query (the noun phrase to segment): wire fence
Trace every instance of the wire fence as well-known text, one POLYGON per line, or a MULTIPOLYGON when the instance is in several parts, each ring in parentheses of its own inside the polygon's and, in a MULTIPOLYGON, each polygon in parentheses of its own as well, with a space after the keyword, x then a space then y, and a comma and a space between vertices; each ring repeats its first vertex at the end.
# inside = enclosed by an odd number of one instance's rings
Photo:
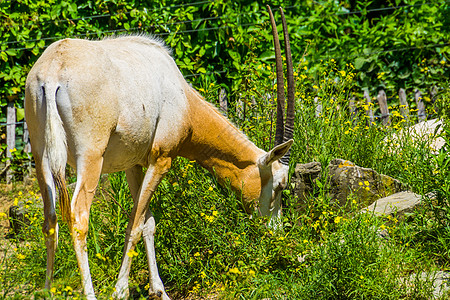
MULTIPOLYGON (((262 9, 257 11, 246 12, 230 15, 227 14, 218 16, 177 21, 173 22, 137 27, 125 29, 126 28, 76 34, 69 36, 77 38, 121 33, 130 33, 159 27, 164 28, 175 25, 192 23, 197 22, 222 21, 258 13, 267 13, 262 9)), ((450 41, 446 43, 437 43, 429 45, 395 48, 393 47, 388 49, 378 50, 366 53, 356 53, 349 56, 340 56, 336 57, 331 54, 327 54, 318 58, 311 60, 312 63, 331 58, 336 59, 362 57, 366 57, 383 53, 394 52, 400 52, 418 49, 436 48, 450 45, 450 41)), ((401 5, 390 7, 341 12, 337 12, 333 15, 368 14, 374 12, 381 12, 401 9, 407 12, 409 8, 419 8, 425 5, 441 5, 450 2, 450 0, 445 1, 417 3, 410 5, 401 5)), ((166 36, 172 34, 190 34, 205 31, 217 31, 230 28, 255 26, 264 24, 264 22, 254 22, 252 23, 247 23, 201 28, 196 29, 178 30, 159 33, 154 33, 153 36, 166 36)), ((71 22, 91 20, 95 19, 112 17, 122 15, 129 15, 131 11, 125 12, 111 14, 102 14, 57 20, 53 20, 38 22, 28 22, 25 24, 5 25, 8 26, 37 26, 47 24, 54 22, 71 22)), ((215 3, 214 1, 209 0, 205 1, 199 1, 186 4, 173 5, 150 9, 144 9, 143 12, 147 14, 163 10, 169 10, 187 6, 192 7, 215 3)), ((51 37, 45 37, 38 39, 30 39, 21 41, 17 40, 0 43, 0 45, 12 45, 20 43, 31 43, 39 41, 48 41, 62 38, 65 36, 53 36, 51 37)), ((216 74, 225 74, 227 70, 189 74, 184 75, 185 79, 199 76, 208 76, 216 74)), ((7 48, 7 50, 16 51, 32 50, 36 47, 19 47, 15 48, 7 48)), ((285 7, 287 9, 305 7, 308 5, 293 5, 285 7)), ((6 123, 0 123, 0 126, 12 125, 6 123)), ((15 122, 16 126, 24 122, 15 122)), ((316 5, 321 5, 317 1, 316 5)), ((300 18, 306 19, 305 16, 300 18)))
MULTIPOLYGON (((101 18, 105 18, 123 15, 127 15, 131 14, 131 10, 127 12, 122 12, 113 14, 107 13, 101 14, 99 15, 85 16, 77 18, 70 18, 59 20, 51 20, 38 22, 34 22, 30 21, 25 24, 6 25, 7 27, 18 26, 22 27, 25 26, 37 26, 51 23, 56 22, 68 23, 83 20, 88 20, 101 18)), ((205 1, 201 1, 189 3, 174 5, 167 6, 158 8, 154 8, 150 10, 146 8, 143 9, 144 12, 148 14, 150 12, 155 12, 163 10, 168 10, 176 8, 184 7, 188 6, 189 7, 193 7, 209 3, 215 2, 211 0, 207 0, 205 1)))
MULTIPOLYGON (((243 16, 247 16, 258 13, 265 13, 265 10, 258 10, 260 11, 246 12, 229 15, 227 14, 219 16, 200 18, 189 20, 178 21, 147 26, 136 27, 125 29, 126 28, 106 30, 104 31, 89 32, 67 36, 60 36, 46 37, 38 39, 18 40, 0 43, 0 46, 21 43, 30 43, 42 40, 46 41, 60 39, 66 37, 84 37, 92 35, 99 36, 97 35, 125 32, 132 32, 136 30, 160 28, 167 28, 174 25, 185 24, 210 21, 215 20, 226 21, 224 20, 235 21, 236 18, 243 16)), ((436 5, 440 5, 450 2, 450 0, 445 1, 420 3, 411 5, 402 5, 390 7, 344 12, 336 12, 334 15, 340 16, 345 15, 358 14, 387 11, 401 9, 416 7, 433 4, 436 5)), ((127 15, 132 12, 120 12, 122 13, 96 15, 77 18, 47 21, 43 22, 28 22, 28 25, 33 25, 37 26, 54 22, 71 22, 83 20, 88 20, 108 17, 120 15, 127 15)), ((152 35, 160 36, 169 35, 173 33, 182 34, 213 30, 218 30, 231 27, 233 26, 218 26, 214 27, 177 31, 177 30, 161 33, 155 33, 152 35)), ((162 7, 150 10, 150 12, 167 9, 186 6, 195 6, 207 3, 212 3, 215 1, 201 1, 193 3, 162 7)), ((236 23, 233 27, 244 27, 254 25, 262 25, 264 22, 252 23, 242 24, 236 23)), ((8 50, 14 50, 16 51, 33 49, 35 47, 19 47, 17 48, 8 48, 8 50)), ((306 5, 293 5, 286 7, 286 9, 293 8, 303 7, 306 5)), ((309 17, 297 17, 297 19, 305 20, 309 17)), ((16 25, 6 25, 7 27, 14 26, 24 26, 18 24, 16 25)))
POLYGON ((20 125, 26 123, 23 121, 19 121, 21 122, 6 123, 0 123, 0 126, 5 126, 16 125, 20 125))
MULTIPOLYGON (((196 29, 178 30, 171 30, 166 28, 174 25, 187 24, 196 22, 221 21, 225 23, 226 20, 236 19, 243 16, 248 16, 258 13, 265 13, 265 10, 257 10, 259 11, 246 12, 230 15, 225 15, 187 20, 129 28, 124 28, 75 34, 68 36, 58 36, 44 37, 37 39, 31 39, 20 41, 19 40, 4 42, 0 44, 0 46, 5 45, 12 45, 20 43, 34 43, 40 41, 48 41, 57 40, 63 38, 78 38, 125 33, 132 33, 141 32, 145 30, 159 28, 165 28, 168 32, 153 33, 152 36, 161 37, 176 34, 182 35, 208 31, 217 31, 232 28, 241 27, 241 28, 258 25, 263 25, 265 22, 257 22, 210 27, 196 29)), ((425 49, 441 47, 450 45, 450 42, 446 43, 439 43, 428 45, 386 49, 373 51, 369 53, 356 53, 349 56, 334 56, 331 52, 310 61, 315 63, 321 60, 332 58, 336 59, 362 57, 366 57, 383 53, 394 52, 400 52, 418 49, 425 49)), ((367 14, 373 12, 380 12, 401 9, 407 12, 406 8, 417 8, 426 5, 440 5, 450 2, 450 0, 444 1, 419 3, 411 5, 400 5, 392 7, 379 8, 344 12, 336 12, 335 15, 367 14)), ((122 13, 96 15, 65 19, 40 22, 27 22, 27 25, 36 25, 36 26, 53 22, 71 22, 83 20, 89 20, 130 14, 132 12, 120 12, 122 13)), ((215 2, 209 0, 207 1, 199 1, 187 4, 182 4, 150 9, 144 9, 144 13, 149 14, 153 12, 189 6, 193 7, 215 2)), ((189 78, 200 76, 207 76, 226 73, 226 70, 212 72, 188 74, 184 77, 189 78)), ((35 49, 35 44, 31 47, 22 47, 8 48, 4 51, 23 51, 35 49)), ((304 7, 307 5, 294 5, 286 7, 286 9, 304 7)), ((42 49, 46 49, 49 45, 45 45, 42 49)), ((299 17, 305 19, 308 17, 299 17)))
MULTIPOLYGON (((131 11, 112 14, 108 13, 96 15, 79 17, 77 18, 72 18, 34 22, 30 21, 25 24, 16 24, 12 25, 10 24, 5 25, 6 27, 19 26, 21 27, 26 26, 38 26, 55 22, 62 23, 67 23, 79 21, 83 21, 102 18, 106 18, 126 15, 130 15, 131 11)), ((418 3, 410 5, 401 5, 390 7, 369 9, 353 11, 336 12, 334 15, 344 15, 359 14, 388 11, 407 8, 420 7, 426 5, 439 5, 450 2, 450 0, 446 0, 446 1, 418 3)), ((214 3, 214 1, 209 0, 205 1, 201 1, 190 3, 168 6, 150 9, 144 8, 143 11, 147 15, 153 12, 164 10, 169 10, 182 7, 194 7, 209 3, 214 3)), ((159 25, 161 26, 165 26, 184 23, 191 23, 200 21, 213 20, 220 18, 226 17, 229 15, 225 15, 218 17, 210 17, 193 20, 189 20, 171 23, 165 23, 159 25)), ((237 16, 248 15, 256 13, 263 13, 267 12, 263 8, 262 10, 251 12, 246 12, 237 14, 233 14, 233 16, 237 16)), ((285 7, 286 10, 292 8, 309 7, 306 5, 293 5, 285 7)), ((320 2, 314 1, 317 5, 321 6, 320 2)), ((301 17, 302 19, 306 19, 308 17, 301 17)))

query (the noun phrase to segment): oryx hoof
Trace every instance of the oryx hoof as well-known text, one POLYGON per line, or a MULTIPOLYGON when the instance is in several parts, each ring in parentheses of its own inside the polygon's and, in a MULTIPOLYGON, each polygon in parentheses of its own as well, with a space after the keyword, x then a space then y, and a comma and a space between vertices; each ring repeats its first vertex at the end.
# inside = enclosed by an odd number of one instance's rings
POLYGON ((159 291, 155 292, 149 294, 149 299, 156 299, 154 300, 159 299, 157 300, 161 299, 162 299, 163 292, 162 291, 159 291))
POLYGON ((124 289, 117 290, 117 287, 116 290, 112 295, 112 299, 117 299, 115 300, 124 299, 128 299, 129 295, 129 291, 128 288, 124 289))
POLYGON ((166 293, 163 291, 159 290, 155 292, 150 292, 149 297, 148 299, 161 300, 170 300, 170 299, 166 293))

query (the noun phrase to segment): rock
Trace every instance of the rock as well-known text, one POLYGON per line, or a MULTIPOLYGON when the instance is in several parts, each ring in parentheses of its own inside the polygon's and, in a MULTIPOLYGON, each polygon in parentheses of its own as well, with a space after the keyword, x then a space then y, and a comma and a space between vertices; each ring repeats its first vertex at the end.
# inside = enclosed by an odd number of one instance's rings
POLYGON ((378 215, 392 215, 396 214, 398 218, 402 216, 406 213, 411 213, 421 202, 421 196, 412 192, 404 191, 406 192, 400 192, 377 200, 369 206, 363 209, 362 212, 373 212, 378 215))
POLYGON ((322 168, 320 162, 310 162, 312 163, 301 164, 297 164, 295 168, 294 176, 295 176, 294 182, 295 182, 294 188, 294 192, 300 200, 305 201, 307 197, 312 195, 314 188, 316 179, 320 179, 322 168))
POLYGON ((30 220, 24 216, 28 213, 23 205, 19 206, 14 206, 14 205, 9 208, 10 231, 11 235, 17 235, 22 231, 24 227, 28 226, 30 224, 30 220))
POLYGON ((386 175, 380 174, 372 169, 360 167, 349 161, 341 159, 333 159, 328 166, 328 173, 331 190, 330 193, 330 197, 338 202, 340 206, 345 206, 347 199, 352 193, 362 207, 372 204, 377 199, 388 196, 406 189, 406 186, 399 181, 386 175))
POLYGON ((26 229, 31 223, 29 215, 30 213, 38 211, 43 211, 43 206, 42 199, 22 199, 18 201, 17 205, 13 205, 9 207, 9 237, 13 237, 18 235, 22 238, 24 237, 19 235, 24 233, 26 229))
POLYGON ((442 297, 449 294, 450 289, 450 284, 448 283, 450 279, 450 274, 446 272, 442 271, 436 271, 432 272, 423 272, 418 275, 416 274, 411 274, 408 281, 409 285, 415 284, 416 280, 423 281, 428 281, 432 280, 432 297, 429 299, 443 299, 442 297))
MULTIPOLYGON (((330 163, 327 171, 323 174, 327 174, 329 186, 329 197, 341 206, 346 206, 349 195, 353 195, 360 207, 365 207, 371 204, 376 200, 408 189, 407 187, 399 181, 386 175, 380 174, 372 169, 360 167, 347 160, 339 159, 333 159, 330 163)), ((303 204, 307 199, 315 196, 313 192, 319 190, 316 186, 316 181, 321 179, 322 166, 318 161, 304 164, 297 164, 295 170, 293 178, 293 191, 300 201, 298 209, 303 209, 303 204)))
POLYGON ((442 131, 442 121, 437 119, 434 119, 418 123, 410 127, 400 130, 398 133, 384 139, 384 142, 391 144, 389 147, 392 152, 396 151, 399 143, 402 139, 406 139, 413 142, 413 144, 418 144, 425 141, 429 141, 430 150, 432 154, 438 154, 440 149, 445 145, 445 140, 439 136, 442 131), (438 130, 438 126, 441 126, 438 130))

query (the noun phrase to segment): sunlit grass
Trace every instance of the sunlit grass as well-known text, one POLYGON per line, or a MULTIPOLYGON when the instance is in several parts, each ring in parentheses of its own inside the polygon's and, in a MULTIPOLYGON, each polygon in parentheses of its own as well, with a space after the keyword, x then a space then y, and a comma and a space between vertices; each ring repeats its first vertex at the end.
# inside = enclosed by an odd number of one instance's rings
MULTIPOLYGON (((334 158, 342 158, 400 179, 414 191, 424 195, 433 191, 438 197, 427 202, 425 208, 406 219, 376 217, 370 214, 360 214, 356 199, 350 197, 345 207, 340 207, 329 198, 326 178, 322 178, 315 195, 300 205, 299 200, 288 189, 284 198, 283 229, 275 232, 266 226, 265 219, 245 215, 240 201, 227 187, 220 186, 214 177, 193 161, 178 159, 155 193, 150 205, 157 221, 156 242, 157 259, 161 277, 173 299, 187 294, 193 299, 209 294, 217 295, 222 299, 426 299, 431 295, 431 280, 411 279, 410 274, 448 268, 450 248, 448 233, 450 182, 448 153, 443 150, 438 156, 430 155, 428 139, 414 145, 406 134, 394 142, 396 151, 392 151, 392 142, 385 141, 405 126, 403 118, 396 113, 400 107, 392 107, 392 124, 384 127, 378 121, 369 125, 366 115, 367 107, 362 96, 353 91, 354 71, 352 65, 340 71, 332 60, 317 66, 299 65, 295 73, 297 81, 295 139, 292 152, 292 164, 319 161, 324 167, 334 158), (357 112, 352 116, 348 106, 350 96, 355 98, 357 112), (388 231, 389 239, 380 238, 379 231, 388 231)), ((30 208, 28 215, 31 221, 20 236, 10 240, 8 254, 0 258, 0 299, 19 299, 52 293, 54 299, 81 299, 80 278, 70 236, 65 224, 60 223, 60 238, 56 257, 55 282, 51 291, 43 291, 45 272, 45 246, 41 228, 43 218, 41 209, 35 205, 39 196, 35 187, 17 194, 17 201, 25 201, 30 208)), ((109 183, 102 186, 91 209, 88 243, 88 251, 94 286, 99 299, 108 299, 112 292, 121 262, 125 231, 132 204, 124 173, 109 174, 109 183)), ((258 146, 268 150, 273 144, 275 110, 274 75, 270 66, 249 59, 249 66, 240 98, 245 108, 238 113, 230 103, 229 116, 258 146)), ((141 241, 133 254, 133 262, 130 284, 132 298, 139 299, 148 296, 148 273, 144 246, 141 241)), ((220 86, 206 81, 200 88, 210 102, 216 101, 220 86)), ((443 103, 449 104, 449 93, 442 95, 443 103)))

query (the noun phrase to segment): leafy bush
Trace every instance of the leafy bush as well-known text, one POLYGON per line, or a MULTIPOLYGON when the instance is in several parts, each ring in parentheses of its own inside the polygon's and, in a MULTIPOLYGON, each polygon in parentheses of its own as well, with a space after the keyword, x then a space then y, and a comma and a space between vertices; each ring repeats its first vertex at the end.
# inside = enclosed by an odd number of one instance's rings
MULTIPOLYGON (((272 61, 273 55, 267 14, 264 7, 253 1, 242 1, 230 3, 225 1, 200 1, 187 5, 180 1, 126 1, 122 0, 58 1, 43 2, 34 0, 30 1, 5 1, 0 4, 1 37, 0 56, 2 63, 0 67, 0 83, 1 106, 6 104, 5 96, 23 93, 26 75, 37 58, 50 43, 65 37, 96 38, 107 35, 134 32, 147 32, 162 37, 173 50, 174 56, 183 73, 187 75, 200 73, 225 86, 231 91, 237 91, 247 67, 244 63, 249 55, 253 55, 263 62, 272 61)), ((346 63, 352 63, 359 72, 358 85, 362 87, 413 88, 427 88, 440 83, 442 78, 448 78, 448 58, 449 46, 448 15, 443 13, 449 9, 448 3, 436 1, 422 3, 415 0, 398 1, 388 4, 372 1, 343 1, 338 4, 334 1, 322 1, 317 5, 311 1, 294 5, 280 1, 272 6, 285 6, 290 30, 294 60, 299 61, 307 47, 305 59, 312 68, 323 59, 335 58, 341 70, 346 63)), ((17 106, 21 107, 22 100, 18 100, 17 106)), ((195 77, 188 77, 196 82, 195 77)))

